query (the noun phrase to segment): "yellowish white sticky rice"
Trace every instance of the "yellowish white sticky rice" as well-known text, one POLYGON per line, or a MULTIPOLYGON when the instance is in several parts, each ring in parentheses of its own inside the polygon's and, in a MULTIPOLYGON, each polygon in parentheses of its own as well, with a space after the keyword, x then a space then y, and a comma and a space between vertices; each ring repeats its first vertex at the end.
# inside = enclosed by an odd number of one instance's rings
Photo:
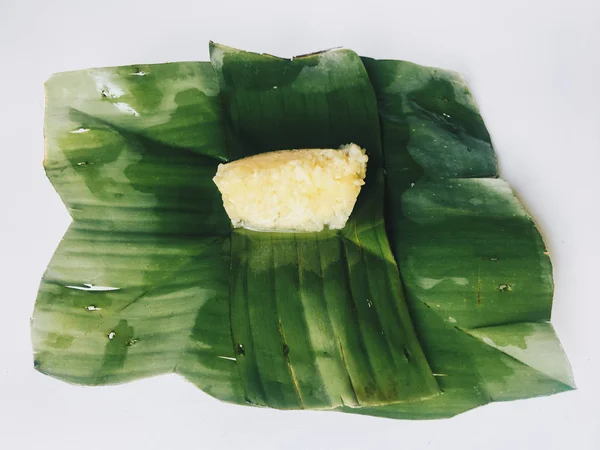
POLYGON ((225 209, 234 226, 259 231, 274 231, 299 232, 320 231, 326 227, 330 229, 340 229, 344 227, 353 209, 366 175, 367 156, 365 150, 354 144, 349 144, 337 149, 313 149, 283 150, 260 154, 224 164, 220 164, 213 180, 221 193, 225 209))

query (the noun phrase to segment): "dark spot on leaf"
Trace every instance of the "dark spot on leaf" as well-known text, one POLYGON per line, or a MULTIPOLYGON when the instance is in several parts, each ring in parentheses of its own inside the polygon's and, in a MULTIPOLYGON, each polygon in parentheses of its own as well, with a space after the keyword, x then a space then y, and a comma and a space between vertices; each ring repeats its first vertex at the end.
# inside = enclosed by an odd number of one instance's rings
POLYGON ((288 345, 284 344, 283 345, 283 352, 284 356, 288 356, 290 350, 288 345))
POLYGON ((409 362, 411 361, 410 354, 407 348, 405 347, 403 347, 403 352, 405 359, 409 362))
POLYGON ((245 349, 243 345, 242 344, 238 344, 237 346, 237 350, 236 350, 238 355, 245 355, 245 349))

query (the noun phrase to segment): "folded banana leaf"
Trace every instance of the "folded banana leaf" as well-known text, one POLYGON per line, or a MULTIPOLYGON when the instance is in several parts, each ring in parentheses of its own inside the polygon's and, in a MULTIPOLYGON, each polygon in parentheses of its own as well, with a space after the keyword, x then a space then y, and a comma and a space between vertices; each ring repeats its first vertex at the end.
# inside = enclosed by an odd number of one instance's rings
POLYGON ((550 261, 539 232, 507 184, 498 178, 491 140, 464 81, 454 73, 401 61, 377 61, 343 49, 284 59, 241 51, 210 43, 211 62, 191 62, 95 69, 56 74, 47 82, 45 171, 74 219, 43 276, 31 324, 36 370, 69 382, 92 385, 112 384, 164 373, 177 372, 209 394, 224 401, 283 409, 322 409, 407 419, 448 417, 486 403, 552 394, 574 388, 570 367, 550 323, 553 285, 550 261), (368 178, 344 230, 291 234, 233 230, 212 177, 220 163, 271 150, 299 148, 336 148, 352 141, 368 150, 368 178))

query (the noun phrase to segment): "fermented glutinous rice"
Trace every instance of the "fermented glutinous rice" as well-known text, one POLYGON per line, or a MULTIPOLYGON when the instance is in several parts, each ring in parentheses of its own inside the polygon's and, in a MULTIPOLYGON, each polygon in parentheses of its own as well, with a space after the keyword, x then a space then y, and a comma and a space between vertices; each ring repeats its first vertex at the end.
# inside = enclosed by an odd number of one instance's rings
POLYGON ((366 175, 367 156, 365 150, 354 144, 349 144, 337 149, 317 149, 283 150, 260 154, 224 164, 220 164, 213 180, 221 192, 225 209, 234 226, 260 231, 279 231, 298 232, 319 231, 325 228, 340 229, 344 227, 352 211, 366 175))

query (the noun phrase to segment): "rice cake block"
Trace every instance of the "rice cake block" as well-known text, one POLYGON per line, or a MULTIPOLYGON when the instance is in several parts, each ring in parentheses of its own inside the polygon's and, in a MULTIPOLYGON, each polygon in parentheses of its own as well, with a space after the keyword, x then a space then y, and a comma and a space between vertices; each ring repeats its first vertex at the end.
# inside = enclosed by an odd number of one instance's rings
POLYGON ((327 227, 331 229, 340 229, 344 227, 353 209, 365 178, 368 158, 364 149, 355 144, 349 144, 337 149, 315 149, 283 150, 259 154, 225 164, 220 164, 213 180, 221 193, 225 209, 234 226, 259 231, 308 232, 320 231, 327 227))

